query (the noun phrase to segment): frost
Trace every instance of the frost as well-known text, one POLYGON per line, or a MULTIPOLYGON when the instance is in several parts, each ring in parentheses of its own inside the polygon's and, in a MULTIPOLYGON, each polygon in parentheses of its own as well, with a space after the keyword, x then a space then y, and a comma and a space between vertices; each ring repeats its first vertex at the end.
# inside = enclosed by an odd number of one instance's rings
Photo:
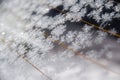
MULTIPOLYGON (((78 46, 82 49, 88 47, 92 45, 90 39, 91 41, 91 35, 87 33, 87 34, 84 32, 79 32, 75 40, 75 45, 80 45, 78 46)), ((74 43, 73 42, 73 44, 74 44, 74 43)))
POLYGON ((62 35, 65 30, 66 27, 62 25, 59 26, 52 30, 51 34, 57 36, 58 36, 62 35), (59 29, 59 33, 58 31, 59 29))
POLYGON ((25 1, 17 0, 2 0, 2 4, 0 1, 0 60, 0 80, 47 80, 45 76, 39 75, 40 73, 36 70, 30 64, 25 62, 17 53, 19 53, 23 58, 27 59, 53 80, 105 80, 103 79, 112 80, 119 80, 120 78, 119 76, 113 75, 108 71, 100 67, 85 59, 80 55, 84 55, 96 60, 115 70, 119 72, 119 61, 120 63, 119 55, 120 49, 119 45, 120 41, 118 38, 114 37, 107 33, 95 28, 95 27, 100 26, 100 29, 107 29, 111 33, 115 33, 113 34, 119 33, 119 25, 115 24, 119 22, 120 14, 119 4, 114 3, 107 0, 23 0, 25 1))
POLYGON ((66 42, 69 43, 73 42, 73 41, 75 38, 77 34, 77 32, 69 31, 67 35, 66 36, 66 42))
POLYGON ((116 34, 117 32, 114 28, 110 30, 111 33, 116 34))
POLYGON ((101 44, 105 38, 106 38, 107 34, 100 31, 98 31, 98 34, 100 34, 96 37, 94 42, 97 44, 101 44))

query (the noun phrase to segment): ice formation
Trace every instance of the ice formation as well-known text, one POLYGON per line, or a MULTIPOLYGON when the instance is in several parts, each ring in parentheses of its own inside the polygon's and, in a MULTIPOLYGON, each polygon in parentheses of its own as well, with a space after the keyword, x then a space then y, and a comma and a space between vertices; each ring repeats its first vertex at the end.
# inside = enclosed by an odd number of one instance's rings
POLYGON ((84 55, 94 59, 101 63, 105 64, 108 67, 120 73, 120 52, 119 54, 120 48, 120 39, 112 36, 107 33, 92 27, 92 26, 80 21, 82 19, 99 26, 102 28, 107 29, 111 32, 119 34, 120 32, 119 24, 120 18, 120 4, 112 1, 106 0, 0 0, 0 80, 47 80, 45 76, 41 74, 36 70, 28 63, 20 57, 17 53, 18 53, 35 65, 43 72, 53 80, 120 80, 120 75, 117 75, 91 62, 76 54, 72 51, 68 49, 61 46, 60 43, 64 43, 66 45, 70 48, 84 55), (53 41, 60 41, 57 43, 53 41))

